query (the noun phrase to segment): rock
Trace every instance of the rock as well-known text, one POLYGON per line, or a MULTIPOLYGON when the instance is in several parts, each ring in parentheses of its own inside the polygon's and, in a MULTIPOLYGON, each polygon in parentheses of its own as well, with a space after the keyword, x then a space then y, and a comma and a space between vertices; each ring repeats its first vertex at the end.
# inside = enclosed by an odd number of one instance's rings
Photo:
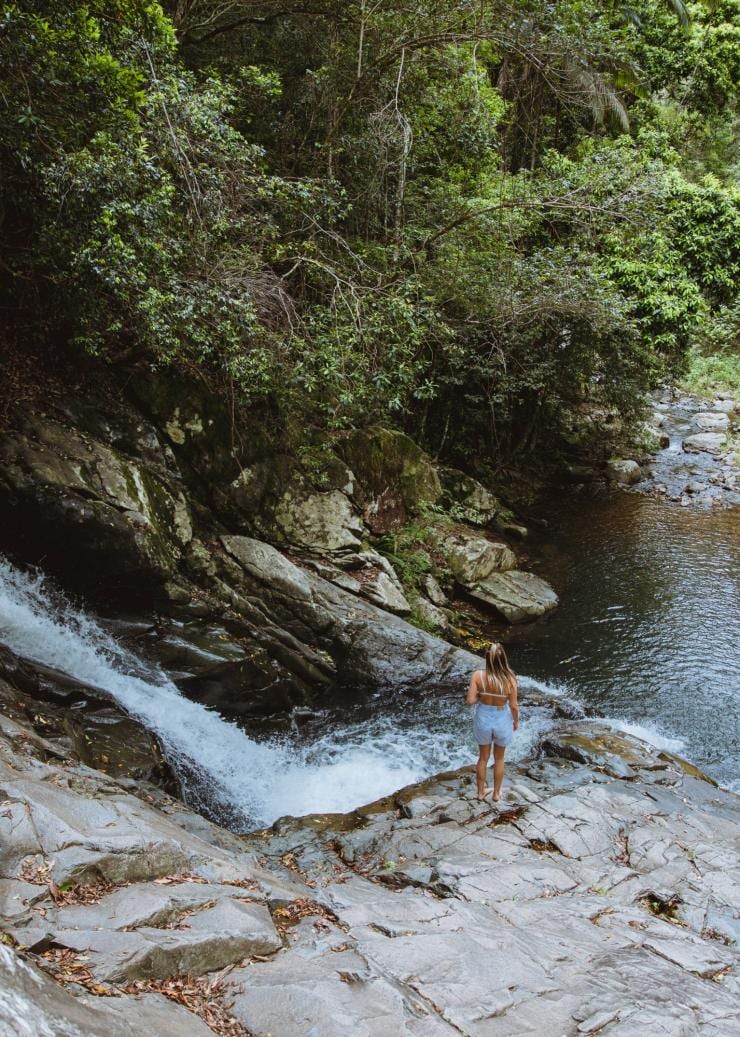
POLYGON ((419 596, 415 601, 413 610, 418 618, 422 620, 423 625, 427 626, 439 631, 444 632, 449 628, 450 624, 447 614, 440 608, 431 602, 423 596, 419 596))
POLYGON ((700 431, 709 432, 726 431, 729 425, 729 419, 727 413, 721 412, 704 412, 695 414, 693 420, 695 425, 700 431))
POLYGON ((241 961, 249 956, 273 953, 282 947, 267 907, 261 904, 246 903, 230 898, 223 898, 212 907, 186 915, 180 928, 159 929, 141 925, 131 932, 102 928, 90 930, 60 928, 58 924, 52 926, 54 943, 84 952, 97 979, 109 983, 123 983, 142 978, 165 979, 179 974, 201 975, 241 961))
POLYGON ((504 571, 516 568, 517 558, 507 545, 463 532, 448 533, 444 530, 436 530, 435 539, 450 569, 460 584, 469 587, 478 583, 491 573, 504 571))
POLYGON ((110 998, 73 994, 27 962, 9 948, 0 944, 0 1034, 18 1037, 69 1037, 130 1037, 132 1030, 164 1037, 180 1037, 185 1033, 190 1037, 212 1037, 212 1031, 204 1022, 181 1006, 159 994, 149 994, 141 996, 124 995, 110 998))
POLYGON ((355 477, 333 454, 326 457, 324 470, 316 477, 326 485, 316 486, 291 457, 276 455, 242 470, 227 489, 229 499, 238 512, 231 527, 245 532, 262 534, 266 539, 320 555, 351 551, 359 548, 366 531, 351 499, 355 491, 355 477))
POLYGON ((460 679, 478 664, 477 658, 434 637, 407 623, 402 619, 295 565, 273 547, 248 537, 222 536, 224 546, 242 568, 244 584, 238 607, 247 609, 250 600, 258 600, 263 625, 268 615, 273 629, 281 629, 283 642, 289 637, 296 649, 326 666, 326 659, 331 659, 334 678, 343 682, 374 683, 382 686, 438 684, 460 679))
POLYGON ((718 452, 727 442, 727 437, 724 433, 718 432, 705 432, 692 435, 686 438, 683 443, 684 447, 687 451, 697 451, 718 452))
POLYGON ((458 469, 444 468, 439 470, 446 503, 452 507, 457 518, 474 525, 484 526, 490 524, 498 514, 507 517, 510 513, 495 495, 479 482, 458 469))
POLYGON ((607 464, 607 476, 610 481, 625 485, 632 485, 640 481, 642 475, 640 467, 634 460, 628 459, 611 459, 607 464))
POLYGON ((661 428, 665 421, 665 412, 663 409, 654 411, 651 418, 652 424, 656 429, 661 428))
POLYGON ((311 493, 305 496, 292 488, 280 498, 274 513, 274 522, 277 529, 289 542, 299 547, 322 554, 330 554, 360 547, 364 529, 363 525, 347 496, 339 490, 311 493))
POLYGON ((193 533, 189 509, 175 475, 150 468, 78 429, 43 416, 23 420, 17 429, 0 435, 0 502, 6 514, 3 546, 16 549, 28 560, 44 558, 45 567, 64 576, 67 585, 110 600, 111 593, 140 600, 142 593, 162 586, 173 573, 193 533))
POLYGON ((361 582, 361 593, 372 602, 381 608, 399 615, 408 615, 411 611, 411 607, 402 589, 398 580, 390 577, 386 571, 378 570, 371 579, 361 582))
POLYGON ((417 514, 423 505, 436 503, 442 495, 442 488, 437 471, 430 459, 411 439, 400 432, 375 426, 368 429, 355 431, 339 444, 338 449, 358 479, 357 494, 364 504, 364 518, 373 533, 379 534, 403 525, 408 515, 417 514))
POLYGON ((510 623, 515 624, 539 617, 556 606, 558 602, 558 597, 550 585, 540 577, 528 572, 513 570, 501 573, 493 573, 469 588, 470 596, 494 608, 510 623))
POLYGON ((420 584, 421 588, 426 596, 432 604, 440 608, 447 605, 448 601, 447 597, 435 577, 429 573, 421 577, 420 584))
MULTIPOLYGON (((70 948, 95 979, 161 976, 188 968, 195 977, 228 962, 224 1027, 239 1022, 253 1034, 379 1037, 508 1037, 512 1034, 684 1033, 687 1019, 697 1033, 723 1037, 733 1031, 737 997, 737 846, 740 818, 737 796, 708 783, 694 767, 597 721, 570 721, 548 732, 539 756, 507 765, 505 796, 499 806, 475 800, 472 768, 437 776, 349 814, 292 819, 218 849, 179 831, 192 881, 177 875, 118 888, 68 907, 54 904, 39 861, 25 857, 25 878, 2 879, 0 906, 17 903, 10 932, 28 946, 70 948), (506 968, 479 969, 470 983, 470 960, 505 962, 506 968), (285 930, 278 939, 265 901, 285 930)), ((0 779, 7 798, 0 813, 0 876, 14 871, 13 860, 35 845, 67 852, 75 823, 76 852, 99 852, 101 841, 131 837, 131 798, 109 811, 115 788, 106 776, 48 765, 39 755, 43 742, 27 732, 15 742, 0 730, 0 779), (93 830, 79 823, 93 803, 109 810, 93 830)), ((124 1032, 204 1035, 199 1020, 160 998, 72 996, 8 948, 0 945, 0 1030, 40 1037, 74 1033, 83 1037, 123 1037, 124 1032)), ((134 822, 140 844, 155 845, 178 824, 139 802, 134 822)))
POLYGON ((685 487, 685 492, 691 494, 697 494, 701 493, 707 489, 706 485, 697 480, 690 480, 685 487))
POLYGON ((718 398, 712 405, 712 410, 715 412, 720 412, 731 416, 738 409, 735 401, 731 395, 724 398, 718 398))

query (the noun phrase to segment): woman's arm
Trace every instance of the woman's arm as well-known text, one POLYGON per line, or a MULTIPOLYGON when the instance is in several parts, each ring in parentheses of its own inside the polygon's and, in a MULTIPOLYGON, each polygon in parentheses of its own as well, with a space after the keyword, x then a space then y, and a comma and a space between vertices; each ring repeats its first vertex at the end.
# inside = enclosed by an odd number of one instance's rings
POLYGON ((509 703, 513 720, 513 728, 515 732, 518 729, 519 723, 519 711, 517 693, 517 684, 515 679, 513 689, 509 696, 509 703))
POLYGON ((475 704, 478 698, 479 691, 477 678, 477 674, 475 671, 471 677, 466 699, 466 703, 470 705, 475 704))

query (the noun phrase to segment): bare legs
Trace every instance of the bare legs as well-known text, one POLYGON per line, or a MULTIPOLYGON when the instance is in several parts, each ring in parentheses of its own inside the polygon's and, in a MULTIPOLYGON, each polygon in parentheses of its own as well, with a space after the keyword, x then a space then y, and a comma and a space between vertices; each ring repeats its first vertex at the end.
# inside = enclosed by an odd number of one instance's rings
POLYGON ((493 801, 497 802, 500 798, 502 784, 504 775, 505 761, 504 759, 506 750, 504 746, 494 745, 494 763, 493 772, 494 776, 493 801))
POLYGON ((491 744, 487 745, 479 745, 479 756, 476 767, 477 799, 484 800, 486 793, 486 773, 491 751, 491 744))
MULTIPOLYGON (((491 745, 479 745, 479 756, 476 767, 477 798, 482 801, 491 789, 486 787, 486 772, 491 753, 491 745)), ((493 791, 493 801, 498 802, 500 798, 505 766, 505 747, 493 745, 494 757, 493 776, 494 780, 493 791)))

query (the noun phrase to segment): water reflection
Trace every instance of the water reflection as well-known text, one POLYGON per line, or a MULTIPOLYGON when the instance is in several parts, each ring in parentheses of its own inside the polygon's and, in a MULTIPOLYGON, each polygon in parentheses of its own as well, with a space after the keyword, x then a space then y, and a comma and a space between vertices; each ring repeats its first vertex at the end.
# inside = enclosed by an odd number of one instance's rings
POLYGON ((547 544, 533 545, 540 572, 552 580, 561 594, 561 606, 525 636, 515 633, 511 652, 518 670, 546 681, 562 683, 586 705, 634 723, 645 724, 684 741, 683 752, 724 784, 739 784, 738 753, 740 733, 740 508, 713 512, 682 508, 634 494, 618 493, 591 498, 579 497, 558 509, 559 528, 547 530, 547 544))

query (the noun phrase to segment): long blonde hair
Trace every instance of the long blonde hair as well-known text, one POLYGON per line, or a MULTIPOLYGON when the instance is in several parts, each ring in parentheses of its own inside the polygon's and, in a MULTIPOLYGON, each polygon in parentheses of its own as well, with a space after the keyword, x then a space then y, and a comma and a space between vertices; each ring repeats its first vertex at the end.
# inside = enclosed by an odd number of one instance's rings
POLYGON ((489 692, 493 694, 509 695, 516 687, 516 677, 509 665, 505 650, 501 643, 492 642, 485 654, 486 670, 486 682, 489 687, 499 688, 499 691, 489 692))

